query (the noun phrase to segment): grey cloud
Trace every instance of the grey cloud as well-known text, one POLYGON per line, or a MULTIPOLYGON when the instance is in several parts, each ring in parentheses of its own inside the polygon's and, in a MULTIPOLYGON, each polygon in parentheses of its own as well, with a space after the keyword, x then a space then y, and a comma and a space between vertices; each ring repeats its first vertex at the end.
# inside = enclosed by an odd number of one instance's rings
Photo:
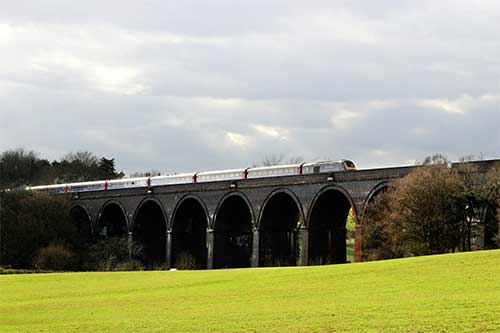
POLYGON ((409 1, 368 3, 364 1, 321 1, 310 3, 299 1, 156 1, 144 2, 92 1, 73 3, 52 0, 34 8, 32 2, 20 1, 3 5, 0 19, 0 150, 21 146, 35 149, 52 160, 72 150, 87 149, 100 155, 113 156, 126 172, 144 170, 183 171, 247 166, 269 154, 278 153, 307 158, 352 158, 362 167, 411 163, 435 152, 442 152, 454 158, 471 153, 484 153, 485 157, 499 157, 500 42, 499 37, 500 7, 496 1, 473 3, 466 1, 409 1), (463 114, 438 110, 428 101, 448 100, 467 109, 463 114))

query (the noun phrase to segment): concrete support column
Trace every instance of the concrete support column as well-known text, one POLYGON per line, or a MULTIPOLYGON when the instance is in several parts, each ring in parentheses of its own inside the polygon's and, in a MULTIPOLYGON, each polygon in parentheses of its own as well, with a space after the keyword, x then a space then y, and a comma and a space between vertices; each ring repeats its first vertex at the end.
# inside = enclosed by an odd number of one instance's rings
POLYGON ((309 232, 308 228, 301 228, 299 229, 301 242, 300 260, 299 265, 302 266, 306 266, 308 265, 308 261, 309 253, 308 255, 309 245, 309 232))
POLYGON ((132 232, 128 232, 128 237, 127 241, 128 247, 128 251, 129 259, 132 259, 132 252, 133 238, 133 234, 132 232))
POLYGON ((355 236, 354 255, 354 261, 357 262, 361 262, 362 252, 362 225, 356 224, 355 229, 355 236))
POLYGON ((213 269, 214 267, 214 255, 215 237, 214 230, 212 229, 208 229, 207 232, 207 243, 208 247, 207 252, 207 269, 213 269))
POLYGON ((259 265, 259 254, 260 248, 259 229, 254 227, 253 232, 253 239, 252 250, 251 267, 258 267, 259 265))
POLYGON ((172 230, 171 232, 170 230, 166 232, 166 244, 165 253, 166 265, 168 269, 172 268, 172 230))

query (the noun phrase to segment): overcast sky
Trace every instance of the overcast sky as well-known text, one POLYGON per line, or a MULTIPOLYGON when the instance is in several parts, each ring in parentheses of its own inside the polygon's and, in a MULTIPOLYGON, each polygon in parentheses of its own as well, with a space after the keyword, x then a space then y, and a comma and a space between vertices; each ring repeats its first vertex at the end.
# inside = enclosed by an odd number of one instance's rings
POLYGON ((468 154, 482 154, 484 158, 500 158, 500 0, 409 1, 293 1, 287 0, 133 1, 0 0, 0 151, 20 147, 37 151, 43 158, 58 159, 69 151, 88 150, 99 156, 114 157, 119 169, 129 172, 155 169, 166 172, 222 169, 248 166, 271 154, 283 154, 288 158, 300 156, 307 160, 349 158, 361 168, 410 164, 436 152, 443 153, 453 160, 468 154))

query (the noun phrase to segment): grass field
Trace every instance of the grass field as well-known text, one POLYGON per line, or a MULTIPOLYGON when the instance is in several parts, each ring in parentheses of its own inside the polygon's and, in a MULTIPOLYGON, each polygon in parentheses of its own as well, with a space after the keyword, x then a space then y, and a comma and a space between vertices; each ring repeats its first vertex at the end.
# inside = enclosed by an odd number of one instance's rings
POLYGON ((0 332, 19 331, 53 332, 58 331, 102 331, 191 332, 205 331, 214 332, 325 332, 348 331, 459 332, 500 332, 500 251, 496 250, 366 263, 315 267, 273 268, 203 271, 39 274, 0 276, 0 332))

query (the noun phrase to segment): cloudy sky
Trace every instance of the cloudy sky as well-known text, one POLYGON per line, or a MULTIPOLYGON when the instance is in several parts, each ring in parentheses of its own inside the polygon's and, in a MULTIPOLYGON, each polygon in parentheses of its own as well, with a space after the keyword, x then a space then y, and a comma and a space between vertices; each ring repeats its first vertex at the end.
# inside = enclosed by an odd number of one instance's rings
POLYGON ((500 0, 409 1, 293 1, 289 0, 133 1, 0 0, 0 151, 18 147, 33 149, 45 158, 56 159, 71 151, 88 150, 100 156, 114 157, 120 169, 126 172, 156 170, 177 172, 242 167, 260 161, 265 155, 283 154, 288 158, 300 156, 306 160, 350 158, 361 168, 410 164, 438 151, 453 160, 468 154, 482 154, 484 158, 500 158, 500 0))

